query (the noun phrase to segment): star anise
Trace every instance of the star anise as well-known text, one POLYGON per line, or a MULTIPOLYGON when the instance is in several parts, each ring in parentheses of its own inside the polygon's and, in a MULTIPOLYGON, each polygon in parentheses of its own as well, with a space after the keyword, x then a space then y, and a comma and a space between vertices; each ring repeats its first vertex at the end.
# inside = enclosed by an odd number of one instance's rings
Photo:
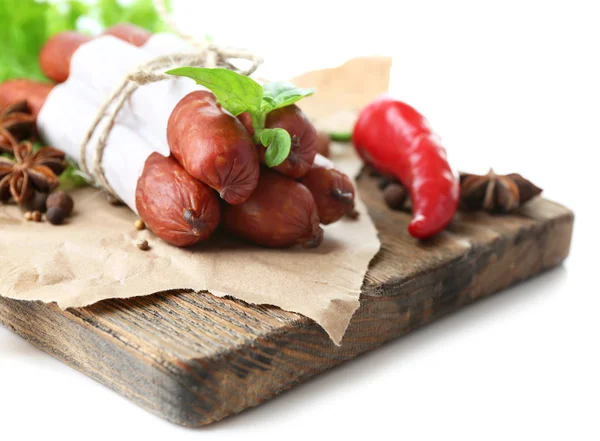
POLYGON ((35 118, 31 113, 26 102, 22 101, 6 107, 0 110, 0 153, 12 153, 14 145, 20 141, 31 138, 35 131, 35 118))
POLYGON ((31 142, 23 142, 13 146, 15 160, 0 156, 0 201, 5 202, 11 197, 20 205, 27 202, 33 195, 35 191, 46 193, 53 191, 59 184, 58 176, 63 172, 67 165, 64 153, 51 147, 44 147, 34 152, 31 142))
POLYGON ((460 174, 461 196, 461 201, 463 206, 468 209, 480 209, 492 212, 511 212, 527 201, 540 194, 542 190, 529 181, 518 174, 514 173, 506 175, 496 175, 492 169, 487 175, 478 175, 463 173, 460 174))

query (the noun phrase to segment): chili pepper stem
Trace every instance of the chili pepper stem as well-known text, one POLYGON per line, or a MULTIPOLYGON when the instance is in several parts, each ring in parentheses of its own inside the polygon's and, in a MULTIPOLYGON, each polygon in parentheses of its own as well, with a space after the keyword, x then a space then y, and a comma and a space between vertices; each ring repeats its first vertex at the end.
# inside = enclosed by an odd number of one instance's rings
POLYGON ((352 132, 348 131, 346 132, 329 132, 329 136, 332 141, 339 142, 351 142, 352 140, 352 132))

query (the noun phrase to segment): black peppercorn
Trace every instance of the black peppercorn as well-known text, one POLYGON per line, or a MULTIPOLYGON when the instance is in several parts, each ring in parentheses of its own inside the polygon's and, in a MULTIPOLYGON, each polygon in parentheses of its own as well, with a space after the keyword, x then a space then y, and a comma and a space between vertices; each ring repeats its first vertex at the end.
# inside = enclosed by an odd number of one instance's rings
POLYGON ((53 225, 58 225, 62 224, 67 216, 65 211, 60 207, 51 207, 47 209, 46 217, 47 221, 53 225))
POLYGON ((398 183, 391 183, 384 188, 383 194, 384 200, 388 207, 394 210, 401 210, 404 206, 408 195, 405 187, 398 183))
POLYGON ((50 194, 46 202, 47 207, 49 212, 51 208, 60 208, 64 214, 64 217, 68 217, 72 213, 74 206, 73 198, 69 195, 63 191, 59 191, 54 193, 50 194))
POLYGON ((397 181, 387 177, 381 177, 379 180, 377 185, 380 190, 384 190, 387 186, 393 183, 397 183, 397 181))

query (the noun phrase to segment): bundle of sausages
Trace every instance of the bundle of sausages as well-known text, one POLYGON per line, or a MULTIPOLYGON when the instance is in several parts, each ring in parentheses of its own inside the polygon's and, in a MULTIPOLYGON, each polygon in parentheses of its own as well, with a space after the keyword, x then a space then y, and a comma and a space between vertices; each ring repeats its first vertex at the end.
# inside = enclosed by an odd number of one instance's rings
MULTIPOLYGON (((283 163, 270 169, 265 166, 265 147, 254 143, 252 123, 244 113, 237 118, 223 110, 212 93, 204 90, 189 91, 186 86, 184 95, 170 112, 166 126, 166 138, 170 152, 150 147, 136 159, 126 145, 107 145, 106 154, 115 156, 112 163, 127 162, 106 171, 108 177, 118 184, 123 181, 122 192, 132 194, 119 194, 157 236, 176 246, 190 246, 206 239, 221 225, 232 234, 260 245, 270 247, 286 247, 298 244, 309 248, 319 246, 323 237, 322 224, 331 224, 352 211, 354 206, 354 189, 350 179, 334 167, 330 160, 317 154, 317 134, 313 125, 297 106, 292 105, 272 111, 266 118, 266 128, 282 128, 290 134, 292 141, 291 152, 283 163), (127 185, 127 168, 140 168, 134 181, 127 185)), ((58 83, 67 81, 78 50, 93 42, 91 38, 73 31, 54 35, 46 44, 40 55, 41 69, 48 78, 58 83)), ((55 121, 61 109, 51 105, 53 94, 59 94, 61 87, 21 80, 13 80, 0 85, 0 106, 26 99, 35 115, 42 113, 40 120, 55 121)), ((136 47, 150 47, 153 35, 130 24, 121 24, 109 29, 105 33, 136 47)), ((82 136, 53 132, 40 122, 42 136, 46 134, 60 148, 63 135, 67 144, 75 144, 82 136)), ((123 136, 119 139, 131 139, 143 143, 134 130, 118 127, 123 136)), ((98 84, 84 84, 80 90, 82 95, 98 84)), ((68 104, 76 106, 85 96, 76 96, 68 104)))

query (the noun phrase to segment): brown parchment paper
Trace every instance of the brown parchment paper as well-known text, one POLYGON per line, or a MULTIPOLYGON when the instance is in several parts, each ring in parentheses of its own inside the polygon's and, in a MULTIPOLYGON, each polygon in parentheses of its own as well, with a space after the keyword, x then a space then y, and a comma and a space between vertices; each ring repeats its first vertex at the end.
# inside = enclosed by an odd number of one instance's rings
MULTIPOLYGON (((135 214, 127 208, 109 205, 99 191, 88 188, 74 192, 76 211, 67 224, 58 227, 45 223, 25 222, 20 208, 9 205, 0 206, 0 295, 14 299, 56 302, 61 308, 82 307, 105 299, 134 297, 172 289, 207 290, 218 296, 229 295, 254 304, 268 304, 305 315, 321 325, 336 344, 340 344, 351 317, 359 305, 360 288, 369 263, 380 248, 377 232, 359 196, 356 204, 360 215, 359 221, 345 220, 325 228, 325 240, 319 248, 312 250, 298 248, 275 250, 256 247, 221 234, 194 248, 180 249, 164 243, 148 231, 137 232, 134 228, 135 214), (149 241, 152 248, 144 253, 136 247, 137 242, 145 239, 149 241)), ((294 80, 299 84, 318 87, 318 94, 303 106, 321 128, 344 130, 351 127, 356 109, 386 89, 390 59, 354 59, 342 67, 310 73, 294 80)), ((334 146, 334 162, 352 176, 356 176, 361 164, 349 146, 334 146)))

